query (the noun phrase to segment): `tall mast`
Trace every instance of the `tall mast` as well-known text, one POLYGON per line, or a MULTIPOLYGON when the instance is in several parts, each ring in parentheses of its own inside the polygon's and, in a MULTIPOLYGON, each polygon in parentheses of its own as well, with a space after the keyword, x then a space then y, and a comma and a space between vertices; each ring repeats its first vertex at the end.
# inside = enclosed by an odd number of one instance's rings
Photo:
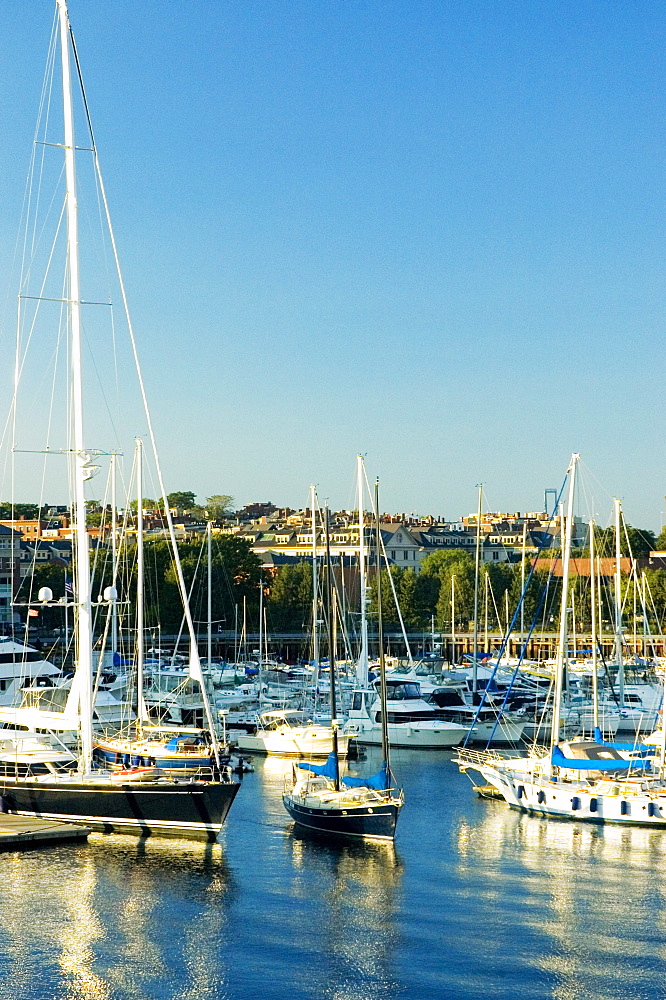
POLYGON ((474 595, 473 643, 473 659, 472 690, 475 695, 477 691, 478 659, 478 626, 479 592, 480 558, 481 548, 480 544, 481 536, 481 527, 482 499, 483 489, 481 483, 479 485, 476 533, 475 564, 474 595))
POLYGON ((621 584, 621 503, 619 499, 614 499, 615 547, 615 568, 614 591, 615 617, 615 661, 617 669, 618 689, 618 699, 620 708, 624 708, 624 671, 622 641, 622 607, 621 584))
POLYGON ((381 584, 381 543, 379 505, 379 479, 375 480, 375 529, 377 589, 377 619, 379 654, 380 676, 381 717, 382 721, 382 748, 383 758, 386 764, 387 772, 390 770, 388 728, 386 670, 384 654, 383 633, 382 597, 381 584))
POLYGON ((330 698, 332 741, 332 747, 335 763, 335 771, 334 778, 336 791, 340 789, 339 761, 338 752, 338 728, 335 675, 336 660, 334 619, 336 612, 333 599, 333 586, 330 547, 330 536, 329 509, 327 504, 325 510, 325 536, 326 558, 326 584, 329 656, 330 680, 330 698))
POLYGON ((551 730, 551 749, 559 742, 559 735, 561 711, 561 702, 566 664, 567 632, 567 615, 571 542, 572 538, 574 494, 577 464, 580 455, 574 453, 572 457, 568 472, 569 476, 569 489, 566 516, 562 507, 560 517, 564 519, 564 541, 562 557, 562 584, 561 607, 559 637, 555 668, 555 685, 553 714, 551 730))
POLYGON ((80 294, 78 243, 78 214, 76 188, 75 146, 70 61, 70 28, 65 0, 57 0, 60 32, 62 75, 66 193, 68 290, 68 306, 70 337, 74 486, 76 566, 76 595, 77 669, 80 678, 79 697, 82 752, 79 766, 84 774, 90 771, 92 759, 92 623, 90 565, 86 519, 84 484, 90 473, 90 457, 85 451, 83 413, 80 294))
POLYGON ((360 597, 361 633, 361 645, 359 658, 357 666, 357 680, 360 686, 366 688, 368 681, 368 638, 367 615, 367 590, 364 517, 363 502, 364 488, 363 484, 364 478, 364 464, 362 455, 357 455, 358 522, 359 526, 359 575, 360 597))

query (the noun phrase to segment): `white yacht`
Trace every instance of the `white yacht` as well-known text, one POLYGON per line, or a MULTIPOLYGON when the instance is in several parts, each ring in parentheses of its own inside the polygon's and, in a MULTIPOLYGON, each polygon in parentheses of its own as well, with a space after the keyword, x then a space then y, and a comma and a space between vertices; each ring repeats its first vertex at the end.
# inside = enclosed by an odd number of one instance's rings
MULTIPOLYGON (((255 732, 239 735, 236 742, 240 750, 280 756, 290 756, 302 758, 319 757, 328 757, 333 747, 333 731, 330 725, 323 725, 312 723, 296 710, 265 711, 259 715, 255 732)), ((350 736, 340 732, 338 736, 338 755, 342 757, 347 756, 350 736)))
MULTIPOLYGON (((387 703, 388 733, 391 746, 396 748, 443 749, 454 747, 464 742, 470 731, 470 726, 445 720, 440 717, 436 707, 424 700, 419 683, 411 680, 397 680, 387 678, 387 703)), ((377 681, 372 689, 353 691, 348 721, 343 728, 343 734, 356 735, 359 743, 371 745, 382 745, 382 725, 381 704, 377 681)))
POLYGON ((43 657, 42 653, 33 647, 23 644, 5 636, 0 636, 0 706, 8 706, 20 704, 22 688, 40 684, 54 683, 54 679, 62 677, 58 667, 43 657))

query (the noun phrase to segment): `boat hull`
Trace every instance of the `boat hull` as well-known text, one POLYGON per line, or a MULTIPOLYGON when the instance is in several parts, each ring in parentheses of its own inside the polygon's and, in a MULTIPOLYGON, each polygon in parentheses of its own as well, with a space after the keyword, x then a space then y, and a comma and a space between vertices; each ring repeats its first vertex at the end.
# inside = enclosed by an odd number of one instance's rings
MULTIPOLYGON (((236 741, 239 750, 275 756, 295 757, 305 759, 319 757, 326 758, 333 751, 331 735, 317 736, 292 736, 287 733, 275 733, 259 731, 255 734, 239 736, 236 741)), ((348 737, 339 734, 338 741, 338 753, 340 757, 346 756, 348 751, 348 737)))
POLYGON ((305 806, 296 801, 288 794, 284 794, 283 799, 286 810, 298 826, 312 832, 357 840, 393 841, 401 803, 397 801, 390 803, 376 803, 370 806, 348 807, 346 809, 330 808, 325 809, 305 806))
POLYGON ((632 826, 647 826, 666 827, 666 786, 656 786, 650 791, 642 790, 640 781, 618 779, 607 783, 604 789, 572 780, 552 782, 532 779, 526 774, 511 774, 499 768, 477 767, 487 781, 513 809, 553 819, 600 824, 610 823, 632 826))
MULTIPOLYGON (((469 731, 469 729, 446 724, 439 727, 436 723, 393 725, 389 724, 389 741, 392 748, 430 750, 451 749, 463 743, 469 731)), ((356 739, 359 744, 381 746, 382 742, 381 727, 366 728, 360 728, 356 739)), ((356 720, 350 720, 353 725, 356 720)))
POLYGON ((108 833, 130 833, 142 836, 154 835, 183 837, 188 839, 215 840, 240 786, 237 782, 193 782, 161 781, 136 783, 66 776, 62 778, 53 777, 45 780, 40 777, 9 779, 0 779, 0 791, 4 811, 66 821, 108 833))
POLYGON ((185 773, 198 771, 203 768, 212 768, 215 764, 215 760, 210 750, 200 753, 169 752, 157 744, 152 747, 148 744, 124 743, 120 741, 99 741, 94 743, 94 759, 103 767, 113 771, 121 770, 133 767, 157 767, 169 772, 185 773))

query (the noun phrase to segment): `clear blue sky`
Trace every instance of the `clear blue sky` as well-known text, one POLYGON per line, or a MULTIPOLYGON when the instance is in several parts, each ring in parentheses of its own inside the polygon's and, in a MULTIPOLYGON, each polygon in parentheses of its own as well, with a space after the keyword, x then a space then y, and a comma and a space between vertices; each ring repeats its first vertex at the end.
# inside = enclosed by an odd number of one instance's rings
MULTIPOLYGON (((483 480, 492 509, 538 509, 546 488, 560 485, 571 451, 578 450, 600 484, 591 504, 602 520, 610 514, 609 496, 622 496, 629 522, 659 529, 666 490, 664 375, 665 146, 664 113, 666 6, 651 2, 322 2, 71 0, 70 7, 157 428, 168 488, 233 494, 238 503, 262 499, 296 506, 305 503, 311 480, 335 506, 353 506, 354 455, 366 452, 369 474, 380 476, 384 509, 456 516, 476 507, 476 483, 483 480)), ((5 0, 0 7, 0 266, 6 275, 14 242, 52 17, 51 0, 5 0)))

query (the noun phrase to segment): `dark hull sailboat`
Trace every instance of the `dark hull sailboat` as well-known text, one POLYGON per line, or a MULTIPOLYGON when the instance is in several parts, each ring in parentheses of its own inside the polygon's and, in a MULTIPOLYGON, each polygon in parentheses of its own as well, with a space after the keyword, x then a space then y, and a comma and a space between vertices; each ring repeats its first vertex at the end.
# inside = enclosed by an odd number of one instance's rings
POLYGON ((111 777, 93 772, 87 777, 68 774, 14 778, 0 778, 0 789, 3 810, 23 815, 31 815, 81 824, 105 833, 124 832, 142 835, 174 836, 200 840, 215 840, 240 786, 238 782, 164 779, 140 780, 141 772, 111 777))
MULTIPOLYGON (((328 507, 326 510, 325 526, 327 599, 329 636, 333 749, 325 764, 300 763, 290 788, 284 788, 283 801, 285 808, 298 826, 309 831, 330 836, 364 840, 393 842, 398 818, 404 801, 403 792, 395 790, 388 757, 388 740, 386 723, 383 727, 383 761, 379 774, 366 778, 340 776, 337 736, 335 672, 335 642, 333 626, 335 603, 333 599, 328 507)), ((381 593, 378 585, 379 629, 379 641, 381 668, 383 717, 386 718, 386 694, 381 617, 381 593)), ((376 498, 376 510, 380 509, 376 498)))
POLYGON ((307 806, 307 796, 302 803, 293 795, 285 795, 283 799, 285 807, 292 818, 299 826, 313 832, 363 840, 384 841, 393 841, 400 808, 402 804, 402 800, 378 801, 371 805, 359 805, 339 799, 333 803, 326 803, 330 808, 324 808, 319 804, 312 806, 307 806))

